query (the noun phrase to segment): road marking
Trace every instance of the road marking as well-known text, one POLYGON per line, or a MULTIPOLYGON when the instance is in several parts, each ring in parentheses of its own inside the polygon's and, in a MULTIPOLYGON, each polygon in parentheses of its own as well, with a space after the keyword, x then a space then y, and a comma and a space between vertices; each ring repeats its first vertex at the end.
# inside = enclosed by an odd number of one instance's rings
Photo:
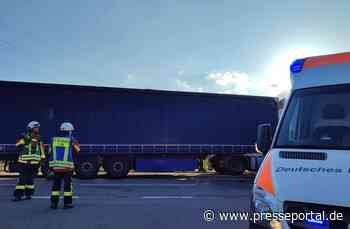
MULTIPOLYGON (((50 196, 32 196, 32 199, 49 199, 52 197, 50 196)), ((74 196, 71 198, 76 199, 80 199, 80 196, 74 196)), ((63 196, 60 196, 60 199, 63 199, 63 196)))
POLYGON ((191 199, 194 197, 192 196, 143 196, 140 198, 145 199, 191 199))
POLYGON ((195 186, 198 184, 159 184, 155 183, 147 184, 133 184, 129 183, 131 184, 79 184, 80 186, 93 187, 100 187, 98 186, 105 187, 133 187, 131 186, 138 187, 173 187, 180 186, 178 187, 189 186, 195 186))

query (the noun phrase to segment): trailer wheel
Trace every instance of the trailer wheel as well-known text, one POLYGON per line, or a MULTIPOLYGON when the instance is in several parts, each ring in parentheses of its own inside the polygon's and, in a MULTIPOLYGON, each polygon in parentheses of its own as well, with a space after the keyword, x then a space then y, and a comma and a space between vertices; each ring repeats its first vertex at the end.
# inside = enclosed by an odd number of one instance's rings
POLYGON ((224 164, 224 172, 225 174, 234 175, 242 175, 246 167, 246 162, 243 157, 228 157, 224 159, 225 166, 224 164))
POLYGON ((214 169, 216 172, 217 173, 221 175, 227 174, 226 173, 226 172, 224 168, 216 167, 218 168, 214 168, 214 169))
POLYGON ((216 172, 216 173, 221 174, 225 174, 225 168, 221 167, 220 167, 219 163, 215 163, 213 164, 212 165, 212 166, 216 172))
POLYGON ((107 173, 109 177, 114 178, 121 178, 126 177, 130 169, 130 160, 126 157, 108 157, 103 159, 103 167, 107 173))
POLYGON ((222 158, 222 157, 215 155, 217 156, 212 157, 210 160, 210 162, 212 166, 216 172, 216 173, 221 174, 225 174, 224 161, 222 158))
POLYGON ((77 164, 75 170, 75 171, 79 178, 84 179, 91 179, 96 177, 100 166, 99 162, 98 157, 94 156, 88 156, 84 157, 79 157, 77 160, 77 164))

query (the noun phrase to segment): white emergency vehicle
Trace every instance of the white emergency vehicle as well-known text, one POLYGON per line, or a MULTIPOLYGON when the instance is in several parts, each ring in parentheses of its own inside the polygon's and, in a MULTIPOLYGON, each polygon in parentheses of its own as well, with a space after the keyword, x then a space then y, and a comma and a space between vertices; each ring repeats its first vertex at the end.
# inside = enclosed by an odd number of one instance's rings
POLYGON ((291 72, 292 88, 291 94, 285 107, 273 138, 271 129, 268 124, 259 125, 258 131, 257 149, 266 155, 254 181, 251 204, 252 219, 257 214, 266 213, 263 220, 251 220, 250 228, 323 228, 350 229, 350 52, 330 55, 305 58, 294 61, 290 68, 291 72), (294 221, 290 218, 294 213, 294 221))

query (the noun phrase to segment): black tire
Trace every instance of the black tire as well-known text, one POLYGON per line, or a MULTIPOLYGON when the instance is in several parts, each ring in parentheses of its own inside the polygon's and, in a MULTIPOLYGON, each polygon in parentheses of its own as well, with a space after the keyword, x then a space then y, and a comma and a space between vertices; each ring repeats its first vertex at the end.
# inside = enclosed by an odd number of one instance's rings
POLYGON ((83 157, 78 157, 76 164, 75 171, 78 177, 82 179, 91 179, 96 178, 98 173, 99 169, 100 166, 98 157, 94 156, 85 156, 83 157))
POLYGON ((267 228, 260 225, 253 223, 255 222, 249 221, 249 229, 265 229, 267 228))
POLYGON ((221 166, 220 164, 222 160, 223 159, 217 156, 215 156, 211 158, 210 161, 211 164, 216 173, 221 174, 225 174, 225 170, 223 166, 222 168, 222 164, 221 166))
POLYGON ((234 175, 242 175, 245 170, 246 166, 246 162, 244 158, 240 157, 228 157, 224 159, 224 172, 225 174, 234 175))
POLYGON ((130 169, 130 162, 129 158, 125 157, 105 157, 103 161, 103 167, 104 169, 107 173, 108 177, 113 178, 121 178, 126 177, 130 169))
POLYGON ((216 172, 217 173, 223 175, 225 174, 225 169, 221 167, 220 167, 217 165, 214 166, 213 164, 213 167, 216 172))

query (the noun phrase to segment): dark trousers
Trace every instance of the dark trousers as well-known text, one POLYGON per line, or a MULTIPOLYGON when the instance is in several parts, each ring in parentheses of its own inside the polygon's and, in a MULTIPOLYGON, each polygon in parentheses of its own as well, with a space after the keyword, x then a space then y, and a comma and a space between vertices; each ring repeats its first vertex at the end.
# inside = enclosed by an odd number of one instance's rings
POLYGON ((61 187, 62 181, 64 181, 64 203, 65 205, 72 204, 72 197, 73 193, 72 186, 72 180, 73 172, 54 172, 53 185, 52 187, 51 200, 52 203, 58 204, 59 200, 61 187))
POLYGON ((35 188, 34 187, 34 179, 36 176, 38 172, 38 165, 26 164, 22 163, 18 163, 19 175, 20 173, 19 177, 18 182, 15 189, 14 194, 15 197, 23 197, 24 195, 28 197, 32 196, 34 193, 35 188))

